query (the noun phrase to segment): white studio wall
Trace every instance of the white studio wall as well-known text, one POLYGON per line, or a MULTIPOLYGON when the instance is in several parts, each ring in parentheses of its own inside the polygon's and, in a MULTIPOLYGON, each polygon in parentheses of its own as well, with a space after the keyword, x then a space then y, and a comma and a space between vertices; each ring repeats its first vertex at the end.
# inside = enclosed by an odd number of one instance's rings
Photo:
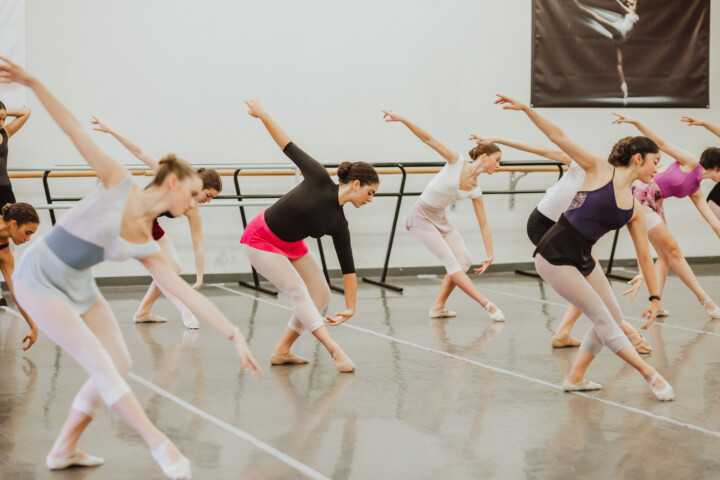
MULTIPOLYGON (((242 99, 259 98, 296 143, 321 162, 357 161, 384 162, 440 161, 440 157, 420 142, 402 125, 383 123, 380 110, 387 107, 401 112, 445 143, 465 153, 472 145, 465 139, 473 132, 548 144, 522 113, 503 111, 492 103, 496 92, 529 101, 530 87, 531 15, 530 0, 498 2, 420 0, 344 2, 326 0, 256 2, 168 0, 143 1, 35 0, 26 3, 27 68, 44 82, 90 129, 90 116, 97 115, 158 157, 171 152, 193 163, 288 162, 258 121, 248 116, 242 99)), ((9 160, 10 168, 81 164, 83 160, 30 93, 27 102, 34 112, 28 124, 12 141, 9 160)), ((525 221, 541 195, 517 196, 511 210, 508 196, 487 196, 485 201, 494 236, 496 263, 528 262, 533 248, 525 235, 525 221)), ((206 273, 248 272, 250 266, 238 246, 242 228, 237 208, 203 208, 206 273)), ((720 140, 702 129, 683 126, 680 115, 692 115, 720 124, 720 89, 711 83, 711 109, 624 109, 624 113, 640 118, 669 141, 699 154, 705 146, 720 144, 720 140)), ((346 207, 358 268, 381 267, 395 200, 378 198, 373 204, 358 210, 346 207)), ((596 152, 607 152, 619 137, 636 134, 631 127, 610 125, 611 109, 542 109, 542 113, 564 128, 568 134, 596 152)), ((666 201, 667 219, 686 256, 715 256, 720 243, 687 199, 666 201)), ((390 267, 437 265, 420 243, 401 227, 414 197, 405 199, 390 267)), ((470 203, 458 206, 449 214, 470 247, 477 263, 486 257, 470 203)), ((187 221, 161 221, 189 272, 194 266, 187 221)), ((273 190, 280 193, 292 187, 291 177, 243 180, 246 193, 273 190)), ((16 197, 27 202, 45 203, 39 180, 15 180, 16 197)), ((124 276, 145 274, 139 263, 127 262, 119 265, 103 264, 95 271, 97 276, 124 276)), ((97 132, 97 141, 107 152, 131 165, 138 162, 110 137, 97 132)), ((92 189, 92 180, 53 180, 57 193, 82 194, 92 189)), ((519 181, 519 188, 548 188, 557 176, 537 173, 519 181)), ((508 173, 479 178, 485 189, 508 188, 508 173)), ((623 233, 617 257, 630 258, 635 255, 627 232, 623 233)), ((717 43, 714 26, 720 27, 720 9, 712 8, 711 44, 717 43)), ((395 191, 398 177, 382 177, 381 191, 395 191)), ((505 148, 504 160, 528 160, 531 156, 505 148)), ((421 190, 430 177, 411 177, 408 189, 421 190)), ((711 78, 718 78, 718 50, 711 50, 711 78)), ((330 268, 338 268, 331 242, 326 243, 330 268)), ((597 246, 602 259, 610 251, 610 237, 597 246)), ((43 212, 40 236, 50 228, 48 216, 43 212)), ((231 179, 224 176, 225 192, 233 192, 231 179)))

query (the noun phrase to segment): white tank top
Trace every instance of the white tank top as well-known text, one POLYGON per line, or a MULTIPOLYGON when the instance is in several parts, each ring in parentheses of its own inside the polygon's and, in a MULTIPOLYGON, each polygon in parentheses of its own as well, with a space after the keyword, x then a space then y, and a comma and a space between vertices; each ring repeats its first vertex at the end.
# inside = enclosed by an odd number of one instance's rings
POLYGON ((473 199, 482 196, 482 191, 479 185, 471 191, 460 190, 459 187, 461 170, 465 162, 461 155, 454 164, 447 163, 436 176, 432 179, 423 192, 420 197, 422 201, 431 207, 439 209, 444 209, 456 201, 468 198, 473 199))
POLYGON ((544 197, 537 206, 538 211, 550 219, 557 222, 563 212, 567 210, 576 194, 583 184, 585 177, 585 170, 578 164, 574 161, 572 161, 567 171, 559 181, 548 189, 544 197))

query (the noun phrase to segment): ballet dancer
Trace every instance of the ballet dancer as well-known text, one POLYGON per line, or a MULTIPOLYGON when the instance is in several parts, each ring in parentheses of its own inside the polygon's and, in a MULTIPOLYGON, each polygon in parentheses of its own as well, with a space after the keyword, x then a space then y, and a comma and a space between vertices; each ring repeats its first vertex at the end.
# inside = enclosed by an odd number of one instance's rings
POLYGON ((34 207, 26 203, 16 203, 3 206, 0 215, 0 270, 11 294, 20 312, 30 328, 30 330, 22 340, 24 350, 28 349, 37 341, 38 330, 37 326, 26 312, 19 304, 15 298, 12 276, 14 272, 14 257, 10 247, 10 239, 16 246, 29 241, 31 236, 37 231, 40 222, 39 217, 34 207))
POLYGON ((607 160, 578 145, 555 125, 528 106, 509 97, 498 95, 496 102, 506 109, 522 111, 554 143, 586 171, 585 180, 568 208, 541 239, 534 254, 536 270, 566 301, 580 309, 594 324, 584 339, 570 371, 563 384, 564 391, 600 390, 601 385, 585 379, 585 372, 604 344, 643 375, 656 399, 666 401, 674 399, 674 391, 661 375, 641 358, 619 326, 622 321, 622 313, 609 283, 603 272, 591 255, 592 245, 607 232, 627 225, 650 293, 649 304, 642 316, 650 316, 643 328, 648 328, 654 321, 661 302, 646 233, 643 210, 635 207, 639 202, 632 196, 631 185, 637 179, 649 182, 655 172, 659 154, 657 144, 646 137, 625 137, 616 143, 607 160))
MULTIPOLYGON (((665 218, 663 205, 664 199, 672 197, 680 198, 689 197, 701 215, 710 226, 718 237, 720 237, 720 221, 712 212, 700 189, 700 180, 709 179, 715 182, 720 181, 720 148, 706 148, 699 158, 693 154, 669 144, 637 119, 615 113, 614 124, 630 124, 636 127, 641 133, 655 142, 661 151, 672 157, 675 161, 662 169, 648 182, 636 181, 632 188, 633 194, 639 201, 645 214, 645 221, 649 239, 658 255, 655 265, 655 271, 661 296, 670 267, 693 293, 711 318, 720 318, 720 309, 703 289, 687 261, 683 255, 677 242, 668 228, 665 218)), ((668 316, 669 312, 663 309, 657 315, 668 316)), ((642 276, 638 275, 633 281, 642 283, 642 276)))
POLYGON ((637 0, 615 0, 624 13, 622 14, 612 11, 586 5, 578 0, 574 0, 579 8, 586 16, 581 20, 587 25, 598 33, 612 40, 613 40, 616 51, 616 65, 621 83, 620 87, 623 97, 623 103, 627 106, 628 89, 623 66, 623 46, 632 34, 639 19, 637 12, 637 0))
POLYGON ((66 213, 48 234, 25 251, 13 276, 15 294, 18 301, 45 334, 70 354, 91 375, 74 399, 70 412, 46 460, 49 469, 63 469, 73 465, 100 466, 105 460, 77 451, 78 440, 104 401, 144 439, 166 476, 175 479, 191 479, 191 463, 165 435, 152 424, 124 378, 131 369, 131 360, 115 316, 94 281, 91 267, 105 260, 120 261, 131 258, 137 258, 167 292, 182 299, 196 314, 232 341, 245 369, 252 369, 254 377, 261 373, 242 334, 215 306, 181 279, 172 269, 151 234, 152 221, 161 213, 167 211, 176 216, 193 207, 202 183, 196 171, 173 156, 165 157, 149 188, 143 190, 134 185, 131 175, 123 165, 101 151, 71 112, 45 88, 41 82, 7 59, 0 57, 0 80, 12 81, 30 88, 60 128, 73 142, 84 159, 99 177, 101 185, 66 213))
POLYGON ((14 204, 16 201, 7 169, 9 140, 14 135, 22 128, 30 117, 31 111, 29 108, 20 108, 7 110, 4 104, 0 101, 0 200, 0 207, 9 203, 14 204), (12 122, 5 124, 7 117, 16 117, 12 122))
MULTIPOLYGON (((720 219, 720 182, 718 182, 707 196, 706 200, 710 209, 717 218, 720 219)), ((704 127, 709 131, 719 137, 720 137, 720 127, 692 117, 684 116, 680 120, 690 126, 700 126, 704 127)), ((716 155, 720 154, 720 150, 716 147, 711 147, 708 149, 714 151, 716 155)))
MULTIPOLYGON (((202 223, 199 207, 196 205, 183 214, 188 218, 195 260, 196 280, 192 287, 197 290, 203 285, 204 260, 204 253, 202 235, 202 223)), ((156 173, 159 169, 159 161, 123 135, 94 116, 91 122, 94 126, 94 130, 110 134, 134 155, 156 173)), ((167 322, 166 318, 151 313, 152 307, 162 293, 158 287, 157 282, 153 280, 144 298, 133 317, 136 323, 148 323, 167 322)), ((197 204, 208 203, 222 191, 222 182, 218 172, 212 169, 200 168, 196 169, 203 182, 203 189, 196 198, 197 204)), ((181 265, 177 253, 173 244, 159 224, 157 217, 153 223, 152 231, 154 240, 159 244, 176 273, 181 273, 181 265)), ((180 313, 183 322, 186 328, 195 329, 199 328, 199 322, 190 310, 176 297, 170 296, 168 298, 180 313)), ((161 216, 171 217, 165 212, 161 216)))
POLYGON ((501 310, 480 293, 466 272, 472 265, 470 253, 462 238, 446 216, 446 208, 458 200, 472 199, 474 211, 478 221, 487 257, 474 272, 478 275, 484 273, 493 261, 493 244, 491 230, 485 213, 482 192, 477 179, 482 172, 492 176, 499 166, 501 155, 500 149, 494 144, 474 147, 469 153, 472 162, 466 162, 459 153, 448 148, 414 123, 391 110, 383 110, 385 122, 401 122, 424 143, 441 155, 447 163, 431 181, 411 209, 406 221, 406 228, 422 242, 445 266, 446 272, 434 303, 429 312, 431 318, 455 317, 456 313, 446 308, 446 301, 456 286, 476 301, 486 310, 493 321, 505 321, 501 310))
MULTIPOLYGON (((585 170, 576 162, 561 150, 502 138, 478 135, 471 135, 470 139, 476 141, 478 145, 500 144, 519 150, 534 154, 565 164, 568 169, 558 182, 547 190, 545 195, 530 215, 527 222, 527 234, 532 244, 536 247, 544 235, 559 219, 561 215, 570 205, 577 192, 583 184, 585 177, 585 170)), ((552 338, 551 343, 553 348, 577 347, 581 345, 581 340, 571 336, 571 331, 576 322, 583 313, 570 303, 566 310, 559 326, 552 338)), ((638 353, 646 354, 652 352, 652 347, 634 326, 623 320, 620 326, 638 353)), ((597 263, 597 257, 593 250, 591 254, 597 263)), ((636 285, 633 288, 636 292, 640 285, 636 285)))
POLYGON ((241 238, 245 254, 255 269, 291 299, 294 312, 270 359, 272 365, 303 364, 310 361, 289 351, 304 329, 309 330, 325 347, 331 355, 338 370, 344 373, 354 371, 355 365, 332 338, 320 312, 327 307, 331 299, 329 287, 323 273, 304 242, 304 238, 331 235, 343 275, 346 310, 326 317, 328 324, 334 326, 342 324, 356 312, 357 282, 347 220, 342 208, 347 202, 358 208, 372 201, 379 184, 378 175, 372 166, 364 162, 342 162, 337 171, 340 184, 335 184, 324 167, 297 146, 266 111, 258 100, 246 100, 250 115, 261 120, 271 137, 282 150, 302 171, 303 181, 249 223, 241 238))

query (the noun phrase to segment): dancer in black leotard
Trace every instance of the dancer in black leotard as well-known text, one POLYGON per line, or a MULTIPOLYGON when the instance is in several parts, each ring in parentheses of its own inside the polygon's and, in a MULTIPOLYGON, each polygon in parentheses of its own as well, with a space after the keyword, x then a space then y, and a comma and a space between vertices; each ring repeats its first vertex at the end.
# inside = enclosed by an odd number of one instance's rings
POLYGON ((345 292, 346 310, 333 317, 326 316, 329 326, 340 325, 354 314, 356 305, 357 283, 348 227, 342 207, 348 202, 358 207, 371 202, 379 184, 378 175, 371 165, 363 162, 343 162, 338 169, 339 185, 335 184, 324 167, 297 146, 263 108, 258 100, 246 101, 250 115, 261 120, 279 147, 301 169, 303 181, 273 205, 250 222, 241 239, 244 251, 253 266, 292 300, 294 312, 282 337, 276 346, 271 358, 272 365, 308 363, 306 359, 289 352, 304 328, 308 329, 327 348, 340 372, 353 372, 356 366, 331 337, 320 313, 330 302, 330 291, 321 269, 308 250, 303 239, 310 237, 332 236, 342 272, 345 292))
POLYGON ((22 108, 7 110, 4 104, 0 101, 0 200, 0 206, 4 206, 8 203, 16 203, 16 201, 7 170, 8 154, 8 147, 9 139, 22 128, 29 118, 31 111, 29 108, 22 108), (7 117, 15 117, 17 118, 6 126, 5 123, 7 117))
POLYGON ((599 390, 601 385, 584 379, 584 374, 592 361, 605 345, 641 373, 649 385, 653 394, 660 400, 673 400, 673 389, 658 372, 641 359, 620 327, 623 317, 611 287, 601 268, 591 255, 592 245, 607 232, 627 225, 635 247, 638 260, 650 293, 649 304, 642 316, 649 315, 649 320, 643 328, 648 328, 654 321, 660 305, 660 297, 646 231, 644 214, 631 190, 632 183, 638 179, 648 183, 656 171, 659 147, 647 137, 625 137, 618 142, 607 160, 585 149, 570 139, 555 125, 528 106, 508 97, 500 96, 496 103, 503 104, 503 108, 523 111, 548 138, 573 159, 586 171, 584 183, 565 212, 541 239, 534 254, 536 270, 561 296, 581 310, 593 322, 593 327, 585 337, 571 370, 563 385, 564 391, 599 390))
MULTIPOLYGON (((15 296, 12 278, 15 263, 13 253, 9 247, 11 238, 15 245, 19 245, 29 241, 31 236, 37 231, 40 222, 38 214, 32 206, 26 203, 18 203, 4 205, 0 214, 0 270, 13 299, 15 296)), ((23 351, 31 347, 37 339, 38 327, 16 300, 16 305, 31 329, 21 342, 28 343, 23 347, 23 351)))

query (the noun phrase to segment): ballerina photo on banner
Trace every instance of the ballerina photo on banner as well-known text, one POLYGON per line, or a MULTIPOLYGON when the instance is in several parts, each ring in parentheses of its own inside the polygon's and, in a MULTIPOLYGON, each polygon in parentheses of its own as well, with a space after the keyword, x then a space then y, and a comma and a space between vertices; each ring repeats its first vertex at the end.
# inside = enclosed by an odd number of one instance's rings
POLYGON ((686 0, 678 3, 660 0, 533 0, 532 27, 532 71, 531 104, 536 107, 707 107, 709 102, 709 0, 686 0))

